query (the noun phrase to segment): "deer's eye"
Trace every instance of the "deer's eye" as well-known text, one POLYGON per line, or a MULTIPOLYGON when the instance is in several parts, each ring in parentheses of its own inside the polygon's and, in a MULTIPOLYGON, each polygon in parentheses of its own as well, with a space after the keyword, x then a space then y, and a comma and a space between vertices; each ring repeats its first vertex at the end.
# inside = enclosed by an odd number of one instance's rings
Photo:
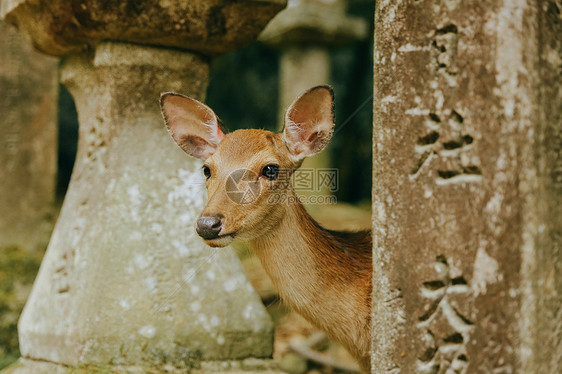
POLYGON ((272 165, 266 165, 262 170, 262 175, 266 177, 271 180, 273 180, 277 178, 279 171, 279 167, 280 166, 271 164, 272 165))
POLYGON ((211 171, 209 167, 207 166, 203 166, 203 172, 204 174, 207 179, 211 177, 211 171))

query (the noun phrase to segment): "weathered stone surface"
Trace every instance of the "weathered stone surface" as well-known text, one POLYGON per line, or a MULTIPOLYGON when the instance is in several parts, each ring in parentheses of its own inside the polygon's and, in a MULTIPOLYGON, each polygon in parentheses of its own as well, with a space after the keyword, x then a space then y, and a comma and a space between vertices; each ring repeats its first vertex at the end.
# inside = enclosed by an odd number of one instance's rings
POLYGON ((272 360, 261 360, 259 359, 249 358, 241 361, 207 361, 201 362, 199 368, 192 370, 193 374, 228 373, 235 374, 258 372, 265 374, 279 374, 283 373, 272 360))
POLYGON ((53 224, 53 206, 55 194, 57 143, 56 112, 58 85, 57 80, 57 60, 35 52, 25 38, 11 26, 0 22, 0 47, 2 51, 0 55, 0 114, 0 248, 10 245, 16 245, 29 250, 43 250, 47 243, 53 224))
POLYGON ((562 371, 562 278, 560 252, 562 248, 562 75, 562 32, 561 3, 556 1, 421 1, 399 2, 379 1, 376 13, 373 209, 374 247, 373 371, 379 373, 553 373, 562 371))
POLYGON ((346 1, 339 0, 331 1, 311 0, 300 1, 289 1, 289 7, 281 12, 269 23, 260 36, 260 40, 272 46, 283 48, 293 46, 297 44, 308 44, 334 46, 348 43, 352 41, 365 38, 368 32, 368 27, 364 20, 360 18, 345 16, 346 1))
POLYGON ((187 372, 194 374, 210 374, 214 373, 229 374, 250 374, 254 373, 267 374, 282 374, 283 372, 278 369, 273 361, 252 358, 239 361, 205 361, 198 363, 195 368, 189 368, 185 367, 179 368, 169 364, 164 364, 157 366, 127 365, 85 365, 78 367, 70 368, 43 361, 38 361, 21 358, 19 362, 2 371, 3 374, 27 374, 31 373, 74 374, 88 374, 92 373, 97 374, 119 373, 136 374, 158 374, 162 373, 173 374, 183 374, 187 372))
POLYGON ((39 1, 35 0, 4 0, 0 5, 0 18, 17 25, 20 30, 31 37, 35 46, 44 53, 55 55, 66 55, 78 52, 103 40, 112 40, 181 48, 212 55, 232 51, 252 42, 270 19, 286 5, 286 0, 253 0, 231 1, 222 0, 180 1, 167 0, 151 1, 131 0, 127 1, 89 0, 78 2, 71 2, 64 0, 39 1))
POLYGON ((215 360, 270 356, 272 351, 272 324, 263 306, 244 276, 239 260, 230 249, 211 250, 197 237, 193 228, 195 219, 204 206, 204 183, 199 171, 200 163, 187 157, 174 143, 166 131, 159 111, 158 98, 162 91, 182 92, 202 99, 207 85, 209 67, 207 61, 194 54, 122 43, 105 42, 99 45, 94 52, 68 57, 62 66, 62 80, 75 97, 80 121, 79 144, 75 168, 60 216, 32 292, 19 323, 21 352, 25 357, 80 367, 86 365, 136 365, 152 367, 168 363, 178 367, 187 366, 202 359, 215 360))
POLYGON ((61 78, 75 96, 80 120, 79 146, 75 168, 62 211, 36 282, 19 324, 21 350, 25 357, 16 368, 20 372, 36 372, 38 360, 53 362, 40 370, 57 372, 59 364, 72 365, 74 370, 133 368, 156 370, 168 365, 181 369, 196 367, 201 360, 235 360, 250 357, 270 357, 272 352, 272 324, 265 310, 244 276, 239 261, 231 250, 210 250, 196 236, 192 226, 204 203, 203 181, 199 173, 200 164, 187 158, 174 144, 166 132, 159 112, 158 95, 166 90, 180 92, 202 99, 208 82, 208 60, 201 56, 227 52, 253 40, 268 20, 286 4, 281 0, 227 1, 87 2, 7 0, 1 3, 0 14, 30 37, 38 49, 49 54, 66 56, 61 78), (194 50, 190 53, 126 43, 122 41, 194 50))

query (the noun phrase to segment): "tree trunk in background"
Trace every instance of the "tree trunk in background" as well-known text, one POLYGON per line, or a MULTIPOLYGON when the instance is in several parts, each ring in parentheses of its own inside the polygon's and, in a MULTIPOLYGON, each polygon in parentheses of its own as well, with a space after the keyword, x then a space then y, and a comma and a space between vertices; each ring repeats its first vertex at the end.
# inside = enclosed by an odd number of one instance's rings
POLYGON ((562 23, 560 2, 543 0, 499 1, 430 1, 376 2, 375 60, 373 214, 374 240, 373 373, 557 373, 562 371, 562 148, 562 23))
POLYGON ((57 129, 57 59, 42 55, 32 49, 31 45, 13 26, 0 22, 0 143, 0 247, 15 246, 28 250, 45 250, 53 225, 53 213, 56 183, 57 129))

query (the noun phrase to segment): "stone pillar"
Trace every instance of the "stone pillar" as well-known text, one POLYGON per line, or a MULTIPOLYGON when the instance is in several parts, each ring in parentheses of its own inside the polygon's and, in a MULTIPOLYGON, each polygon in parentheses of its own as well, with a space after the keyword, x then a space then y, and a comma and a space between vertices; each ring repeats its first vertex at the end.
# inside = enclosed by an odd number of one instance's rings
POLYGON ((537 0, 479 2, 453 1, 376 2, 375 59, 373 214, 374 242, 373 373, 553 373, 562 371, 562 259, 562 77, 562 23, 560 2, 537 0))
MULTIPOLYGON (((288 7, 272 20, 260 36, 260 40, 271 46, 282 50, 280 65, 280 86, 279 127, 283 128, 285 111, 295 98, 311 87, 330 83, 330 70, 331 66, 329 51, 331 47, 342 45, 366 37, 368 29, 367 24, 360 18, 350 17, 345 14, 347 2, 343 0, 324 1, 320 0, 290 0, 288 7)), ((307 169, 330 168, 329 149, 321 153, 305 160, 301 170, 307 169)), ((330 192, 323 189, 323 193, 330 192)))
POLYGON ((14 245, 27 250, 45 250, 53 225, 53 208, 56 181, 57 143, 56 112, 58 87, 57 82, 57 59, 36 53, 30 44, 13 26, 0 22, 0 44, 2 52, 0 56, 0 113, 2 113, 0 121, 0 179, 0 248, 14 245))
POLYGON ((255 37, 264 25, 283 5, 277 1, 252 2, 244 1, 228 5, 218 1, 189 2, 171 1, 166 3, 136 2, 134 7, 115 7, 104 1, 92 1, 78 9, 63 2, 20 1, 21 5, 3 10, 5 16, 29 34, 39 48, 46 52, 65 55, 61 76, 75 98, 80 122, 79 143, 75 167, 61 213, 32 292, 19 323, 20 348, 25 359, 11 370, 26 372, 57 371, 61 365, 78 366, 88 372, 95 369, 119 366, 142 370, 201 368, 208 370, 262 370, 268 363, 240 359, 270 357, 272 352, 272 322, 244 275, 239 260, 230 249, 215 250, 205 246, 194 232, 194 222, 205 204, 205 190, 199 162, 186 156, 174 143, 164 127, 158 103, 160 92, 174 91, 188 94, 202 100, 208 83, 209 58, 197 53, 130 43, 143 34, 147 42, 201 51, 205 54, 223 53, 255 37), (91 48, 81 53, 82 43, 91 44, 91 48), (98 39, 112 39, 117 41, 99 43, 98 39))

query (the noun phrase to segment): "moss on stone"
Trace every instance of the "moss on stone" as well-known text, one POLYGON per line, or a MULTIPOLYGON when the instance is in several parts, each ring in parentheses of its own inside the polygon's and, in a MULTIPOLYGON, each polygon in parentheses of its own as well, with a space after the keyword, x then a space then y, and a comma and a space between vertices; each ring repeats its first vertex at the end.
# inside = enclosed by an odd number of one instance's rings
POLYGON ((40 265, 42 257, 42 253, 26 251, 20 247, 14 246, 0 248, 0 369, 5 367, 16 361, 19 356, 19 351, 17 329, 17 322, 26 300, 40 265))

